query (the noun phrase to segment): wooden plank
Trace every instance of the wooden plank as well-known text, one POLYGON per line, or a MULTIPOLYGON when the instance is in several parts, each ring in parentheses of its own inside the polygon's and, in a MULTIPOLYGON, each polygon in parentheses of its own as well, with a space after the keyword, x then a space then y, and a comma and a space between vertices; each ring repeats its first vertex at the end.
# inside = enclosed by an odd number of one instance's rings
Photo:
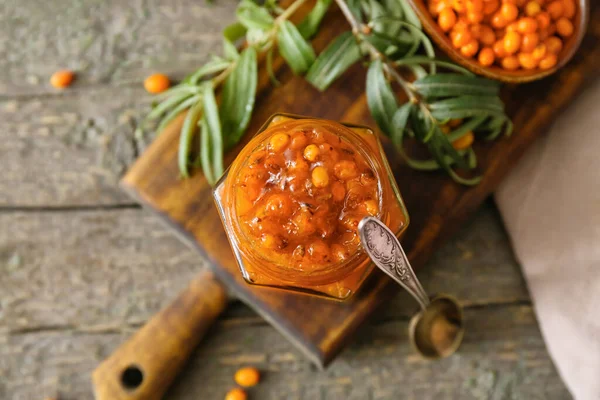
MULTIPOLYGON (((206 261, 182 244, 151 215, 141 210, 126 210, 62 212, 0 212, 0 240, 0 332, 24 332, 56 328, 74 328, 90 331, 108 329, 120 329, 124 326, 142 324, 178 293, 199 270, 206 267, 206 261)), ((500 304, 527 301, 529 297, 499 218, 492 205, 488 204, 454 239, 440 249, 431 263, 418 273, 429 292, 450 292, 456 294, 462 303, 468 305, 500 304)), ((417 304, 402 293, 374 317, 380 321, 410 316, 417 304)), ((245 308, 237 306, 230 310, 231 316, 249 315, 245 308)))
POLYGON ((0 46, 0 52, 5 56, 0 59, 0 96, 44 94, 57 92, 48 85, 49 76, 58 69, 68 68, 78 71, 77 81, 70 91, 101 84, 120 85, 140 85, 144 77, 156 71, 166 73, 175 78, 181 78, 204 63, 211 53, 221 53, 221 41, 220 32, 225 25, 234 19, 234 11, 237 1, 221 0, 210 5, 193 0, 139 0, 124 2, 118 0, 98 1, 90 0, 53 4, 29 0, 19 1, 3 1, 0 16, 0 37, 4 38, 0 46))
MULTIPOLYGON (((419 359, 407 343, 407 319, 364 325, 357 339, 326 372, 317 372, 293 346, 263 322, 234 319, 221 320, 192 359, 186 370, 165 398, 174 400, 222 399, 226 391, 233 386, 232 374, 241 366, 254 365, 263 371, 263 380, 258 386, 249 390, 251 397, 258 399, 362 400, 371 399, 525 399, 562 400, 571 398, 551 362, 539 333, 534 314, 529 306, 469 308, 466 313, 467 335, 459 353, 445 360, 430 362, 419 359)), ((58 394, 62 400, 92 399, 89 375, 98 362, 109 354, 132 332, 128 329, 119 328, 111 331, 93 333, 76 330, 44 331, 0 337, 0 399, 40 399, 58 394)))
MULTIPOLYGON (((352 301, 340 303, 289 293, 277 292, 247 285, 239 272, 211 198, 211 188, 199 173, 186 180, 181 180, 177 164, 178 137, 182 122, 180 118, 173 121, 132 167, 123 180, 123 186, 132 196, 159 216, 184 240, 210 259, 217 275, 234 292, 292 340, 316 363, 324 366, 338 353, 353 332, 377 306, 385 301, 398 287, 377 270, 352 301)), ((475 147, 484 176, 479 186, 468 188, 454 183, 442 173, 435 174, 416 171, 403 164, 391 148, 388 155, 412 220, 403 241, 414 267, 422 266, 444 239, 454 234, 462 222, 492 193, 514 164, 561 110, 583 89, 586 83, 600 75, 600 32, 591 28, 584 39, 581 49, 567 67, 547 79, 529 84, 504 88, 503 96, 507 104, 507 111, 515 126, 515 134, 494 143, 477 143, 475 147)), ((336 93, 335 102, 327 95, 320 95, 301 78, 284 76, 279 88, 268 86, 266 73, 261 73, 256 109, 248 130, 253 133, 276 111, 373 125, 364 96, 364 70, 354 69, 346 74, 330 88, 330 93, 336 93)), ((343 28, 332 19, 315 38, 315 47, 320 48, 343 28)), ((600 6, 592 10, 590 27, 600 23, 600 6)), ((331 17, 341 19, 338 13, 331 17)), ((228 155, 229 161, 236 152, 228 155)))

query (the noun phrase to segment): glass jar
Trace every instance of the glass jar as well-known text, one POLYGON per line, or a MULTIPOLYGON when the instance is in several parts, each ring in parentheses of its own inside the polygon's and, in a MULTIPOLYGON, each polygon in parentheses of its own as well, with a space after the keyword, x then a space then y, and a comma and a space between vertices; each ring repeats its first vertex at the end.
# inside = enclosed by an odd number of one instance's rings
POLYGON ((366 127, 285 114, 277 114, 271 117, 240 153, 214 188, 213 195, 235 257, 245 280, 252 284, 297 291, 339 300, 349 299, 357 291, 374 267, 360 246, 360 241, 356 231, 358 223, 364 216, 371 215, 380 219, 400 237, 408 225, 409 218, 377 134, 366 127))

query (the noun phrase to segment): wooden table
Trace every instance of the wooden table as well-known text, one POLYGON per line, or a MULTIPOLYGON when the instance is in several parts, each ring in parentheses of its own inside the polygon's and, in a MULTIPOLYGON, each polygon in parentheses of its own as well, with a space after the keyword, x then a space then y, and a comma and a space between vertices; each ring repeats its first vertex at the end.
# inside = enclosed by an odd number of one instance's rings
MULTIPOLYGON (((90 371, 182 288, 206 263, 117 189, 118 178, 152 138, 134 138, 132 130, 152 101, 140 85, 145 75, 158 70, 178 79, 201 64, 211 52, 220 51, 220 30, 232 19, 236 1, 219 0, 212 6, 196 0, 82 1, 0 1, 0 21, 0 149, 0 399, 42 399, 47 396, 74 399, 91 399, 90 371), (76 85, 59 93, 47 85, 49 75, 62 67, 80 71, 76 85)), ((167 399, 221 399, 232 383, 232 375, 239 366, 252 364, 264 371, 264 381, 251 392, 253 399, 570 399, 546 351, 522 276, 495 207, 490 203, 418 273, 429 292, 453 292, 466 305, 467 333, 460 352, 446 361, 424 362, 409 347, 406 335, 407 321, 417 305, 402 293, 380 311, 358 334, 355 342, 324 372, 317 372, 291 344, 245 306, 234 302, 205 340, 167 399)))

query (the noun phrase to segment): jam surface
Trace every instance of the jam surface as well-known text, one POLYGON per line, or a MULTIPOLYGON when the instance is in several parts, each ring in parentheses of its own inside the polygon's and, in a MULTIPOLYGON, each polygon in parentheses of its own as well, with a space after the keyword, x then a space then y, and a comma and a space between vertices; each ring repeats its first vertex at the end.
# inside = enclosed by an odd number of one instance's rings
POLYGON ((338 130, 348 128, 329 126, 318 120, 304 120, 301 124, 272 126, 269 133, 253 150, 235 178, 233 188, 235 195, 235 212, 242 231, 257 253, 264 259, 275 264, 298 271, 309 272, 337 263, 342 263, 357 253, 359 242, 357 231, 359 221, 367 215, 379 216, 382 205, 380 178, 360 147, 348 141, 338 130))

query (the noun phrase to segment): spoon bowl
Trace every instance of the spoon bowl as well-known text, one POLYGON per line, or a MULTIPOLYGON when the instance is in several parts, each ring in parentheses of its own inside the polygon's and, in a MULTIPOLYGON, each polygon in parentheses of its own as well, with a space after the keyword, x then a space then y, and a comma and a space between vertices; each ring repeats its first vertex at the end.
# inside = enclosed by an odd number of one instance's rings
POLYGON ((573 56, 579 47, 584 36, 590 12, 590 0, 577 0, 577 11, 574 20, 574 32, 570 37, 565 40, 563 48, 558 55, 558 62, 553 68, 545 70, 540 69, 530 70, 521 70, 509 71, 497 66, 484 67, 474 59, 464 57, 457 49, 453 47, 448 36, 443 32, 430 13, 425 0, 408 0, 411 5, 418 16, 426 32, 441 49, 453 60, 457 63, 463 66, 472 72, 489 78, 509 83, 523 83, 540 79, 552 74, 565 65, 573 56))

